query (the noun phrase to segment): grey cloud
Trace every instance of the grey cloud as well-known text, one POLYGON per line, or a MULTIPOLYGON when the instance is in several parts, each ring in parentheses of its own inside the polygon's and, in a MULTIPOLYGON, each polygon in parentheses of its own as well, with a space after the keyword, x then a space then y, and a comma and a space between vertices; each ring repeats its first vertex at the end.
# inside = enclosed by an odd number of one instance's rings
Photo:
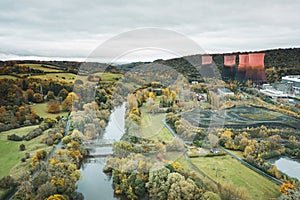
POLYGON ((128 1, 123 0, 107 1, 90 0, 85 2, 80 0, 51 0, 41 1, 33 0, 12 2, 8 0, 0 0, 0 51, 4 54, 16 54, 21 55, 65 57, 86 57, 101 43, 120 33, 137 28, 148 27, 165 28, 180 32, 193 39, 208 52, 223 52, 274 48, 279 47, 300 47, 300 29, 299 25, 300 15, 300 2, 296 0, 282 1, 278 0, 270 1, 260 1, 256 0, 248 1, 223 1, 219 0, 207 1, 176 1, 168 0, 164 1, 154 0, 140 1, 136 0, 128 1))

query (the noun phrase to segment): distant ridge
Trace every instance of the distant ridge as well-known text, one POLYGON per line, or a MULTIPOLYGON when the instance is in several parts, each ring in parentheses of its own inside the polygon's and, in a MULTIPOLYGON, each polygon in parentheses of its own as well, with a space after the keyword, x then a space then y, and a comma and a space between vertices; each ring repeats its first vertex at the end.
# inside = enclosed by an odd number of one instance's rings
MULTIPOLYGON (((18 60, 0 61, 0 67, 6 66, 7 67, 13 66, 16 64, 32 63, 33 64, 48 64, 73 73, 77 73, 82 66, 87 66, 91 67, 96 66, 109 66, 108 69, 110 71, 120 72, 125 72, 130 70, 141 65, 146 64, 150 65, 156 63, 166 65, 174 68, 180 73, 186 76, 190 81, 195 80, 199 80, 201 76, 198 69, 192 66, 188 61, 194 59, 199 58, 203 54, 197 54, 182 57, 169 59, 165 60, 159 59, 152 62, 136 62, 124 64, 107 64, 91 62, 63 61, 50 61, 28 60, 18 60)), ((273 82, 280 81, 282 76, 296 74, 300 74, 300 48, 280 48, 278 49, 273 49, 253 51, 238 51, 236 52, 222 53, 204 54, 212 56, 212 61, 217 67, 220 73, 224 70, 224 55, 234 55, 254 53, 265 53, 264 64, 266 76, 268 82, 273 82)), ((238 63, 238 56, 236 56, 236 63, 238 63)))

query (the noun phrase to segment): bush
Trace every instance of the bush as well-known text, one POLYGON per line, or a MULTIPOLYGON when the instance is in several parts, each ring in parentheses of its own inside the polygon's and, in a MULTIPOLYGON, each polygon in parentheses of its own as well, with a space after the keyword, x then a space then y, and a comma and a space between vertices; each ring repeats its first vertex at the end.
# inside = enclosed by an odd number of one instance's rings
POLYGON ((49 146, 52 146, 54 142, 54 140, 50 137, 49 136, 46 140, 46 144, 49 146))
POLYGON ((202 196, 201 199, 202 200, 221 200, 221 199, 218 194, 215 193, 210 191, 205 192, 202 196))
POLYGON ((19 147, 20 151, 24 151, 26 148, 24 144, 21 144, 19 147))
POLYGON ((23 137, 21 137, 15 134, 11 135, 8 135, 7 138, 8 140, 15 141, 22 141, 23 139, 23 137))
POLYGON ((220 156, 224 156, 227 154, 224 152, 220 152, 218 153, 209 153, 204 156, 207 157, 211 157, 220 156))
POLYGON ((10 188, 15 186, 15 182, 13 178, 10 176, 5 176, 7 177, 3 177, 0 181, 0 187, 6 189, 10 188))
POLYGON ((24 139, 27 141, 31 140, 41 135, 43 131, 41 130, 43 129, 37 128, 27 134, 24 139))
POLYGON ((28 159, 30 158, 30 153, 26 152, 25 154, 25 158, 28 159))

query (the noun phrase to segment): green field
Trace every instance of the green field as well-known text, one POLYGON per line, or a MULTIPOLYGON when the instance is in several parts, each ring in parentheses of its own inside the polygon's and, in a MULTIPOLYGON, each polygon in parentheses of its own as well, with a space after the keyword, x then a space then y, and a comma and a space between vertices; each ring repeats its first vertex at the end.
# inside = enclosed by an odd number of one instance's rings
POLYGON ((279 188, 280 187, 266 178, 251 170, 233 158, 227 155, 228 156, 216 157, 205 157, 191 158, 191 161, 198 167, 208 175, 214 179, 215 181, 223 183, 228 182, 233 182, 234 186, 242 187, 246 188, 250 196, 254 199, 267 199, 276 198, 280 195, 279 188), (218 172, 216 177, 216 168, 218 172))
POLYGON ((122 77, 122 74, 108 73, 96 73, 93 75, 97 75, 100 76, 101 80, 106 81, 114 81, 122 77))
POLYGON ((58 116, 67 116, 68 114, 68 112, 61 112, 57 114, 52 114, 47 112, 47 103, 38 103, 40 104, 35 104, 31 106, 36 113, 41 117, 45 119, 46 118, 56 118, 58 116))
POLYGON ((9 75, 0 75, 0 79, 6 79, 4 78, 9 79, 17 79, 17 77, 9 75))
MULTIPOLYGON (((72 83, 76 80, 81 80, 84 82, 88 82, 88 76, 77 75, 72 73, 47 73, 49 74, 41 75, 35 75, 31 76, 31 78, 35 78, 49 80, 66 82, 70 82, 72 83)), ((96 75, 100 77, 102 81, 114 81, 118 79, 122 76, 121 74, 105 73, 96 73, 92 75, 96 75)))
POLYGON ((19 66, 25 66, 30 68, 33 69, 43 70, 45 72, 60 72, 63 71, 55 66, 49 65, 45 65, 43 66, 48 66, 52 68, 42 67, 43 64, 37 64, 25 63, 23 64, 19 64, 19 66))
POLYGON ((0 179, 5 176, 9 174, 13 175, 13 176, 17 177, 25 173, 24 169, 28 168, 30 163, 30 159, 23 163, 19 160, 24 157, 26 152, 30 153, 31 157, 33 156, 36 150, 41 149, 49 150, 53 148, 39 142, 44 134, 40 136, 29 141, 11 141, 7 140, 7 135, 15 134, 20 136, 26 134, 30 131, 34 129, 39 126, 30 126, 28 127, 24 127, 7 131, 0 133, 0 179), (24 151, 19 151, 19 144, 24 144, 27 149, 24 151))
POLYGON ((60 81, 65 82, 69 82, 73 83, 76 77, 76 75, 71 73, 47 73, 49 74, 41 75, 33 75, 28 78, 35 78, 47 80, 60 81))
MULTIPOLYGON (((97 73, 91 74, 95 76, 99 76, 99 78, 103 81, 107 81, 112 82, 110 81, 115 81, 122 77, 122 74, 106 73, 106 72, 104 73, 99 73, 101 72, 97 73)), ((85 82, 88 82, 88 76, 78 75, 77 75, 75 79, 76 80, 81 80, 85 82)))
POLYGON ((166 127, 164 127, 158 132, 159 133, 150 137, 149 138, 149 139, 157 141, 160 140, 165 142, 169 142, 172 141, 173 137, 174 138, 173 136, 166 127))
POLYGON ((167 142, 171 141, 173 138, 172 134, 171 134, 167 128, 163 125, 162 120, 166 115, 165 113, 159 113, 155 114, 149 113, 147 108, 144 104, 140 109, 141 113, 141 136, 152 140, 161 140, 167 142))

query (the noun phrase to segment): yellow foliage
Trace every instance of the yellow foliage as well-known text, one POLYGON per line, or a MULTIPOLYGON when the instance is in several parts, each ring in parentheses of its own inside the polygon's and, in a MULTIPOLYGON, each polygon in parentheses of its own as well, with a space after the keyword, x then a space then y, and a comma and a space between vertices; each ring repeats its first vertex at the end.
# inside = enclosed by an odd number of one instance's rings
POLYGON ((119 189, 117 189, 113 192, 116 192, 114 193, 118 195, 122 194, 122 191, 119 189))
POLYGON ((231 131, 227 130, 226 129, 223 133, 223 134, 228 136, 231 137, 232 137, 233 133, 231 131))
POLYGON ((67 154, 67 150, 63 149, 60 149, 56 151, 56 154, 59 155, 66 155, 67 154))
POLYGON ((290 183, 283 183, 280 188, 280 192, 284 194, 287 194, 288 190, 294 190, 294 185, 290 183))
POLYGON ((149 98, 152 98, 154 101, 156 97, 154 93, 152 92, 149 93, 149 98))
POLYGON ((183 171, 185 169, 179 164, 181 163, 171 161, 169 164, 175 169, 179 171, 183 171))
POLYGON ((60 161, 53 159, 55 158, 51 158, 49 162, 49 164, 54 165, 58 163, 60 161))
POLYGON ((139 109, 137 108, 133 108, 131 112, 132 113, 139 116, 140 114, 139 109))
POLYGON ((64 187, 65 183, 65 180, 62 178, 55 179, 55 176, 54 179, 51 180, 51 183, 58 186, 64 187))
POLYGON ((72 158, 76 160, 79 159, 83 158, 83 157, 79 150, 71 150, 70 149, 69 154, 72 158))
POLYGON ((64 196, 59 194, 55 194, 53 195, 52 195, 46 199, 44 200, 67 200, 69 199, 64 196))

